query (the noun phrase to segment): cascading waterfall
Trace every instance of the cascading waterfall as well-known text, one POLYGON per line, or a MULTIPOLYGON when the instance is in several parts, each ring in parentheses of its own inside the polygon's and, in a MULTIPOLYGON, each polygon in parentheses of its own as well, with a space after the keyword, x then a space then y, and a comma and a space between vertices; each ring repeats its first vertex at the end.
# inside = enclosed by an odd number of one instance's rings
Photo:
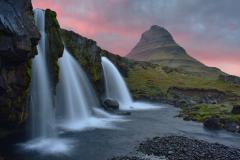
POLYGON ((57 88, 57 94, 55 98, 51 90, 50 81, 47 63, 46 51, 45 14, 45 10, 35 9, 34 13, 36 24, 41 35, 41 39, 37 47, 38 55, 32 60, 32 78, 30 95, 31 123, 31 131, 32 137, 30 141, 23 145, 24 148, 30 150, 37 150, 43 153, 49 154, 56 153, 63 153, 68 151, 72 146, 72 141, 61 138, 57 135, 55 117, 55 112, 60 113, 59 116, 61 118, 59 126, 65 129, 76 130, 88 128, 114 128, 112 122, 116 120, 119 121, 121 117, 117 116, 113 116, 100 109, 100 104, 88 79, 81 67, 65 48, 63 56, 59 61, 60 71, 60 79, 57 88), (54 97, 55 99, 55 106, 54 103, 54 97))
POLYGON ((103 128, 108 127, 106 122, 111 119, 105 119, 114 117, 99 109, 100 104, 92 87, 85 73, 78 62, 74 58, 65 47, 64 51, 63 56, 59 61, 60 71, 60 79, 59 83, 57 87, 57 99, 56 97, 57 105, 57 112, 60 118, 60 127, 71 130, 80 130, 85 128, 94 127, 99 127, 103 128))
POLYGON ((45 45, 46 41, 45 24, 45 12, 44 10, 36 9, 35 11, 34 9, 35 20, 36 24, 41 35, 41 38, 37 47, 38 55, 33 59, 32 64, 32 73, 31 94, 30 92, 31 100, 31 105, 30 103, 32 122, 32 137, 34 138, 45 137, 51 137, 57 135, 55 134, 54 119, 53 102, 52 98, 53 98, 51 93, 47 66, 46 57, 46 50, 45 45))
POLYGON ((31 101, 30 105, 31 113, 31 131, 32 137, 30 141, 23 145, 24 148, 28 150, 37 150, 43 153, 49 154, 52 153, 64 153, 70 149, 68 141, 58 138, 56 131, 55 124, 55 116, 54 111, 53 96, 51 91, 51 87, 49 81, 49 77, 46 59, 46 50, 45 45, 46 41, 45 24, 45 10, 36 9, 34 11, 35 21, 39 31, 41 35, 41 39, 37 47, 38 55, 33 59, 32 64, 32 78, 30 95, 31 101))
POLYGON ((102 64, 104 75, 105 81, 106 97, 114 99, 118 101, 120 105, 120 109, 129 109, 131 106, 133 102, 129 91, 125 82, 123 78, 118 70, 110 60, 105 57, 102 57, 101 60, 102 60, 102 64))
POLYGON ((125 82, 123 78, 118 70, 115 66, 108 58, 104 57, 101 58, 102 62, 103 71, 104 73, 106 98, 110 98, 118 101, 120 106, 120 109, 123 110, 139 110, 152 109, 156 109, 160 108, 158 104, 155 104, 143 102, 134 102, 132 99, 131 95, 125 82))
POLYGON ((64 119, 71 123, 81 120, 83 121, 89 118, 92 114, 91 107, 95 106, 95 108, 98 104, 91 92, 86 76, 78 63, 70 54, 65 47, 64 51, 63 56, 59 61, 60 71, 60 81, 58 87, 58 94, 57 98, 58 106, 62 106, 61 109, 62 109, 64 114, 62 115, 64 119))

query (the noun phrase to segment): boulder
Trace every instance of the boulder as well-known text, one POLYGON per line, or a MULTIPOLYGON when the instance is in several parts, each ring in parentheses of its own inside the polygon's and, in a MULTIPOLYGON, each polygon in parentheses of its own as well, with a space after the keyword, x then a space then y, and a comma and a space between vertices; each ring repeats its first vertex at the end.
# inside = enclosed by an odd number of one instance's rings
POLYGON ((239 132, 240 130, 240 125, 238 123, 229 121, 230 122, 226 122, 224 125, 224 127, 227 131, 234 132, 239 132))
POLYGON ((109 99, 106 99, 103 101, 104 109, 110 111, 119 110, 119 104, 116 100, 108 98, 109 99))
POLYGON ((131 115, 131 112, 127 111, 124 111, 116 110, 112 112, 113 114, 123 116, 127 116, 131 115))
POLYGON ((204 121, 204 127, 205 127, 209 129, 221 129, 222 127, 222 126, 221 122, 219 118, 210 118, 204 121))
POLYGON ((234 114, 240 114, 240 105, 234 105, 232 111, 230 111, 234 114))

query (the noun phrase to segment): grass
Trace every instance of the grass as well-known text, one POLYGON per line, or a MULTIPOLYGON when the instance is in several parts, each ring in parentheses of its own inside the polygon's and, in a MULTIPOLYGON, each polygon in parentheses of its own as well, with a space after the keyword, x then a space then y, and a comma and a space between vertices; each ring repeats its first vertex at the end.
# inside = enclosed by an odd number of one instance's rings
POLYGON ((236 95, 240 96, 240 87, 239 85, 235 85, 218 80, 218 77, 202 76, 195 75, 188 72, 176 72, 176 71, 169 73, 164 72, 164 71, 161 66, 155 67, 146 67, 136 66, 130 70, 128 75, 127 82, 131 91, 136 95, 133 96, 137 97, 142 95, 151 96, 162 94, 162 95, 167 96, 167 92, 170 87, 190 88, 209 89, 216 89, 223 92, 228 93, 236 94, 236 95))
POLYGON ((213 117, 217 117, 221 119, 232 121, 240 123, 240 115, 236 115, 231 113, 232 107, 232 105, 227 103, 223 104, 199 104, 192 107, 191 109, 187 108, 183 108, 182 112, 180 113, 196 121, 202 122, 209 118, 213 117))

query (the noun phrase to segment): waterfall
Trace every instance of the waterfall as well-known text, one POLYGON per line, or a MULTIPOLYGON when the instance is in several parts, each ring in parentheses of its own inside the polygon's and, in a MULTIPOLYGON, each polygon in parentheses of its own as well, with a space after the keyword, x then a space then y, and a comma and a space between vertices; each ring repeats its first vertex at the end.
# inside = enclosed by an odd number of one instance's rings
POLYGON ((31 103, 30 105, 32 121, 32 138, 47 137, 55 136, 54 118, 53 104, 52 95, 50 88, 51 88, 49 81, 49 77, 48 72, 46 58, 46 50, 45 45, 46 41, 45 24, 45 12, 44 10, 36 9, 38 10, 34 10, 35 20, 36 24, 41 35, 41 38, 38 45, 37 46, 38 55, 32 60, 32 79, 30 95, 31 97, 31 103))
POLYGON ((60 71, 60 81, 58 85, 58 91, 57 102, 58 106, 61 106, 63 119, 69 123, 71 124, 76 122, 77 121, 83 121, 87 119, 91 116, 92 112, 90 108, 95 107, 99 104, 98 103, 94 96, 92 92, 91 93, 92 89, 90 86, 86 76, 81 67, 78 63, 70 54, 65 47, 64 51, 63 56, 59 61, 60 71))
POLYGON ((81 66, 69 52, 65 47, 64 51, 63 56, 60 60, 59 58, 60 74, 60 78, 59 83, 57 87, 57 96, 56 100, 57 104, 57 110, 58 116, 60 120, 60 127, 69 130, 80 130, 91 127, 101 127, 106 128, 106 122, 107 121, 114 117, 110 115, 100 109, 100 104, 95 93, 93 88, 90 83, 87 76, 81 67, 81 66), (106 118, 111 118, 107 120, 106 118))
POLYGON ((105 83, 106 97, 114 99, 118 101, 120 105, 120 109, 130 109, 131 105, 132 105, 133 101, 131 97, 130 93, 125 82, 123 78, 118 70, 110 60, 105 57, 102 57, 102 64, 104 75, 105 83))
POLYGON ((153 109, 157 109, 161 108, 159 105, 159 104, 148 103, 144 102, 134 102, 132 99, 131 95, 125 82, 123 78, 118 70, 114 65, 108 58, 104 57, 101 58, 102 62, 102 65, 104 74, 106 98, 110 98, 118 101, 120 106, 120 109, 123 110, 140 110, 153 109))
POLYGON ((31 115, 30 114, 31 120, 31 133, 32 137, 30 141, 22 145, 26 150, 36 150, 44 154, 61 153, 67 152, 71 147, 69 147, 70 143, 66 140, 58 138, 55 126, 55 117, 54 108, 53 97, 49 80, 49 76, 46 59, 46 50, 45 46, 46 42, 45 23, 45 10, 36 9, 34 10, 35 22, 41 35, 41 38, 37 47, 38 54, 32 61, 32 78, 30 95, 31 101, 30 105, 31 115))

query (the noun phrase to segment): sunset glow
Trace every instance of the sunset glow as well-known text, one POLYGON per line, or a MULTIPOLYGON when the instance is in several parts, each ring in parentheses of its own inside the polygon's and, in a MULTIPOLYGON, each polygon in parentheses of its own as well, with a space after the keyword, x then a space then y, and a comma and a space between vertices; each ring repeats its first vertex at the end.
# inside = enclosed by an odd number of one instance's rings
POLYGON ((57 12, 59 22, 62 28, 74 31, 82 35, 95 40, 103 48, 113 53, 124 56, 130 52, 140 38, 141 34, 153 24, 163 26, 172 33, 177 43, 184 47, 190 55, 207 65, 219 68, 227 73, 240 76, 240 29, 240 21, 236 13, 238 8, 229 6, 230 2, 226 4, 221 2, 213 5, 214 2, 205 2, 210 4, 206 5, 200 1, 196 1, 191 3, 187 0, 181 2, 174 0, 169 1, 163 0, 150 1, 136 0, 101 0, 97 1, 91 0, 40 0, 42 1, 32 0, 33 8, 49 8, 57 12))

